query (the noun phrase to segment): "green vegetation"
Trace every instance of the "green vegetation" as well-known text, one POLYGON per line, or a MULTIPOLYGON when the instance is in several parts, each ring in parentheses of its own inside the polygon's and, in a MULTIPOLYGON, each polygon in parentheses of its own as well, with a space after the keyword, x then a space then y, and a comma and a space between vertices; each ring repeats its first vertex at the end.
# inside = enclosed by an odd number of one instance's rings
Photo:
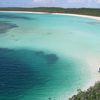
POLYGON ((97 83, 96 83, 94 87, 90 87, 90 88, 86 90, 88 91, 81 91, 79 88, 78 93, 78 94, 73 96, 72 98, 69 98, 69 100, 100 100, 100 82, 99 82, 97 83))
POLYGON ((64 8, 50 7, 45 7, 31 8, 19 8, 13 7, 15 8, 0 8, 0 11, 28 11, 39 12, 43 12, 56 13, 71 13, 76 14, 89 15, 96 16, 100 16, 100 8, 96 9, 97 8, 64 8))

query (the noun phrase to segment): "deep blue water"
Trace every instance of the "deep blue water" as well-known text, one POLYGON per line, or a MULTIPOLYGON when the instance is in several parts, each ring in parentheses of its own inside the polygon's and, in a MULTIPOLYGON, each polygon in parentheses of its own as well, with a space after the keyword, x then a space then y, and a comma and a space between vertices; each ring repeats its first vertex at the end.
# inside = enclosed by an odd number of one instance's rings
POLYGON ((43 85, 48 81, 49 74, 45 74, 44 71, 45 71, 45 67, 49 67, 52 64, 56 63, 58 59, 58 57, 54 54, 45 54, 44 52, 40 51, 22 50, 17 50, 2 48, 0 48, 0 100, 18 100, 18 97, 24 95, 24 92, 31 88, 43 85), (30 66, 34 65, 33 66, 33 67, 30 66))

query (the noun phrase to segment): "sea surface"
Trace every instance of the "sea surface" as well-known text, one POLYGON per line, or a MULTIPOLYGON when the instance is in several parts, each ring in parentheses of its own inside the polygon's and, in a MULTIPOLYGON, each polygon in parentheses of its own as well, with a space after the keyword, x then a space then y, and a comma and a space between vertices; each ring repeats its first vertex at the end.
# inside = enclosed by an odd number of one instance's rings
POLYGON ((45 14, 20 13, 0 12, 0 100, 67 100, 72 94, 77 92, 77 89, 81 89, 86 87, 89 83, 94 82, 96 78, 100 76, 98 73, 98 69, 94 70, 95 66, 100 66, 95 64, 97 60, 100 61, 100 21, 92 19, 72 16, 45 14), (92 62, 93 66, 91 68, 92 62))

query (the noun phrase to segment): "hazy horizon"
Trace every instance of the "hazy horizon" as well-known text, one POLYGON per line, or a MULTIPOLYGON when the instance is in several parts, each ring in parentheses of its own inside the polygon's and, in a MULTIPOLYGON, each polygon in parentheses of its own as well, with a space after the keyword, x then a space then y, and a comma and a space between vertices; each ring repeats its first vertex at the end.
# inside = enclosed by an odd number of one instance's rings
POLYGON ((70 8, 100 8, 100 0, 62 0, 64 1, 60 0, 3 0, 5 1, 0 0, 0 7, 29 7, 27 8, 32 7, 55 7, 70 8))

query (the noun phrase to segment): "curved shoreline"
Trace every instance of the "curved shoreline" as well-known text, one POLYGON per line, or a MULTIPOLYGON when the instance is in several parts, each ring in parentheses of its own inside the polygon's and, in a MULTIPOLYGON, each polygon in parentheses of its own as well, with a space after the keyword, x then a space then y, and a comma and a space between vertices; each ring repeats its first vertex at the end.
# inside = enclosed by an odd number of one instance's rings
POLYGON ((74 16, 86 18, 94 19, 100 21, 100 17, 93 16, 85 15, 76 14, 64 13, 55 13, 43 12, 37 12, 25 11, 0 11, 1 12, 5 12, 18 13, 27 13, 40 14, 48 14, 61 15, 74 16))
MULTIPOLYGON (((90 19, 94 19, 100 21, 100 17, 95 17, 95 16, 88 16, 88 15, 78 15, 78 14, 66 14, 66 13, 48 13, 48 12, 28 12, 28 11, 0 11, 0 12, 11 12, 12 13, 54 14, 54 15, 67 15, 67 16, 77 16, 77 17, 90 18, 90 19)), ((97 60, 95 61, 97 64, 94 63, 92 66, 91 63, 92 60, 86 62, 89 62, 89 66, 91 66, 91 68, 93 71, 96 71, 97 68, 95 67, 96 64, 96 66, 100 64, 98 62, 96 62, 97 60), (95 70, 94 70, 94 67, 95 67, 95 70), (94 66, 93 65, 94 65, 94 66), (92 68, 93 68, 93 69, 92 68)), ((93 82, 91 82, 87 84, 86 87, 80 89, 85 90, 91 86, 94 85, 95 82, 98 81, 98 79, 93 79, 93 82)), ((71 94, 74 95, 74 93, 71 94)))

